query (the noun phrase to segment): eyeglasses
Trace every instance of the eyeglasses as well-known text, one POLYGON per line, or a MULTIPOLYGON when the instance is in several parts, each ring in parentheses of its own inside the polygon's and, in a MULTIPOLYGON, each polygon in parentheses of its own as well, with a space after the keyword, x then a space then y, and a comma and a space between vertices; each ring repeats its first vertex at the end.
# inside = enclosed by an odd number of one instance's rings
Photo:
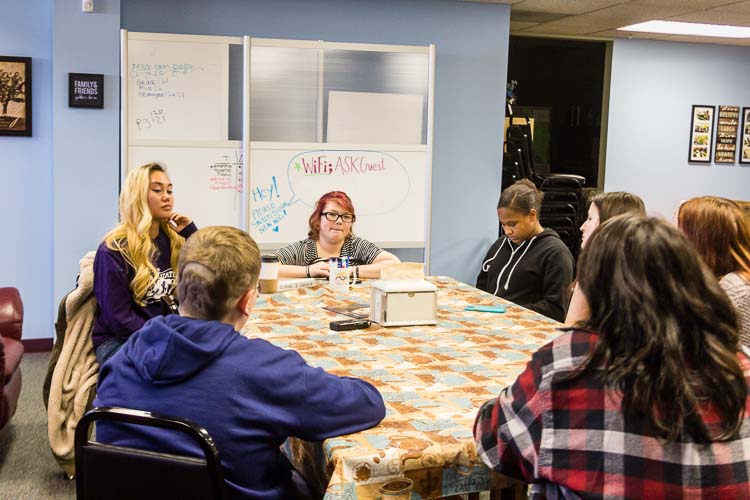
POLYGON ((322 212, 321 215, 325 216, 327 220, 331 222, 335 222, 339 219, 346 223, 350 223, 355 221, 356 219, 355 215, 346 213, 347 214, 342 214, 335 212, 322 212))

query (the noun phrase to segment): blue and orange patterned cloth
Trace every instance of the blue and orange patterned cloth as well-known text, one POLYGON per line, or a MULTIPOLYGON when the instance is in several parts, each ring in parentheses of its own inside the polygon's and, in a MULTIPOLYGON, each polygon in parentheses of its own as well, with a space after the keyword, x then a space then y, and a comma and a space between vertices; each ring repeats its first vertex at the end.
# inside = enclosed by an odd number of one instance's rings
POLYGON ((347 293, 333 293, 325 285, 291 290, 261 297, 243 332, 246 336, 263 338, 281 347, 296 350, 307 362, 337 375, 364 378, 379 389, 386 403, 387 415, 381 424, 366 431, 327 440, 321 444, 291 439, 287 445, 296 467, 325 493, 325 499, 375 499, 383 482, 401 476, 410 477, 414 483, 414 498, 430 498, 506 487, 515 483, 490 471, 477 456, 472 429, 477 412, 483 403, 513 383, 535 351, 559 335, 559 323, 447 277, 430 277, 430 281, 438 286, 438 325, 383 328, 374 323, 369 329, 338 332, 329 329, 329 322, 346 318, 322 308, 369 302, 370 288, 368 282, 355 286, 347 293), (468 305, 493 305, 504 304, 508 310, 503 314, 463 310, 468 305))

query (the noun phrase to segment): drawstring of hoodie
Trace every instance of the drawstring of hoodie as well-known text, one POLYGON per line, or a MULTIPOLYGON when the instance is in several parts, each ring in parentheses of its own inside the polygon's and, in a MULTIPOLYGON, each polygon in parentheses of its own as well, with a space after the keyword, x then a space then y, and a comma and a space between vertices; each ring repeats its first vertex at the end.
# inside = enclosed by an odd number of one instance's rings
POLYGON ((510 279, 513 273, 513 272, 518 264, 523 258, 533 242, 537 237, 536 235, 529 240, 529 243, 524 251, 516 262, 511 269, 508 275, 506 282, 504 286, 504 290, 508 291, 509 281, 510 279))
MULTIPOLYGON (((506 241, 508 241, 507 237, 504 237, 503 241, 502 241, 494 255, 489 259, 486 260, 482 265, 482 269, 484 272, 488 272, 490 265, 490 264, 497 256, 500 251, 504 245, 506 241)), ((511 247, 511 252, 512 250, 512 245, 511 247)))
POLYGON ((496 283, 496 288, 493 294, 497 295, 500 285, 500 281, 503 274, 505 270, 511 263, 514 256, 516 252, 522 248, 526 242, 524 240, 519 246, 514 249, 511 243, 509 244, 511 251, 510 257, 506 263, 499 272, 496 283))

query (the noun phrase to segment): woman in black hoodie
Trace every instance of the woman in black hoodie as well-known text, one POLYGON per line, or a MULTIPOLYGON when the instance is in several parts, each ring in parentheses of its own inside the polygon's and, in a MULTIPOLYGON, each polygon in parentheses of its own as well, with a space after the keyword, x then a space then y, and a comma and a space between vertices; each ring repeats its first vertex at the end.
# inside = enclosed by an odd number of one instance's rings
POLYGON ((476 283, 478 288, 559 321, 564 319, 567 306, 567 289, 573 279, 574 260, 570 252, 554 230, 542 228, 539 217, 543 195, 530 180, 524 179, 516 182, 501 193, 497 209, 498 215, 504 234, 491 246, 484 259, 476 283))

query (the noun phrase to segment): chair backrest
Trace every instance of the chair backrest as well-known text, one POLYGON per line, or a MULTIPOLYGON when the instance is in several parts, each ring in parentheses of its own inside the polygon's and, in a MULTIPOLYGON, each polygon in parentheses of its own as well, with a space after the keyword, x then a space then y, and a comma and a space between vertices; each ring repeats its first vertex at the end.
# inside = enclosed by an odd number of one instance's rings
POLYGON ((23 304, 18 290, 13 287, 2 287, 0 290, 0 335, 10 337, 20 341, 22 334, 22 328, 24 313, 23 304))
POLYGON ((222 499, 227 498, 223 473, 216 446, 205 429, 185 419, 135 410, 111 407, 93 408, 83 416, 76 429, 75 450, 77 499, 162 499, 166 498, 183 499, 222 499), (99 443, 89 440, 91 423, 103 421, 138 425, 168 429, 182 433, 191 438, 199 445, 204 454, 204 458, 200 458, 149 451, 99 443))

